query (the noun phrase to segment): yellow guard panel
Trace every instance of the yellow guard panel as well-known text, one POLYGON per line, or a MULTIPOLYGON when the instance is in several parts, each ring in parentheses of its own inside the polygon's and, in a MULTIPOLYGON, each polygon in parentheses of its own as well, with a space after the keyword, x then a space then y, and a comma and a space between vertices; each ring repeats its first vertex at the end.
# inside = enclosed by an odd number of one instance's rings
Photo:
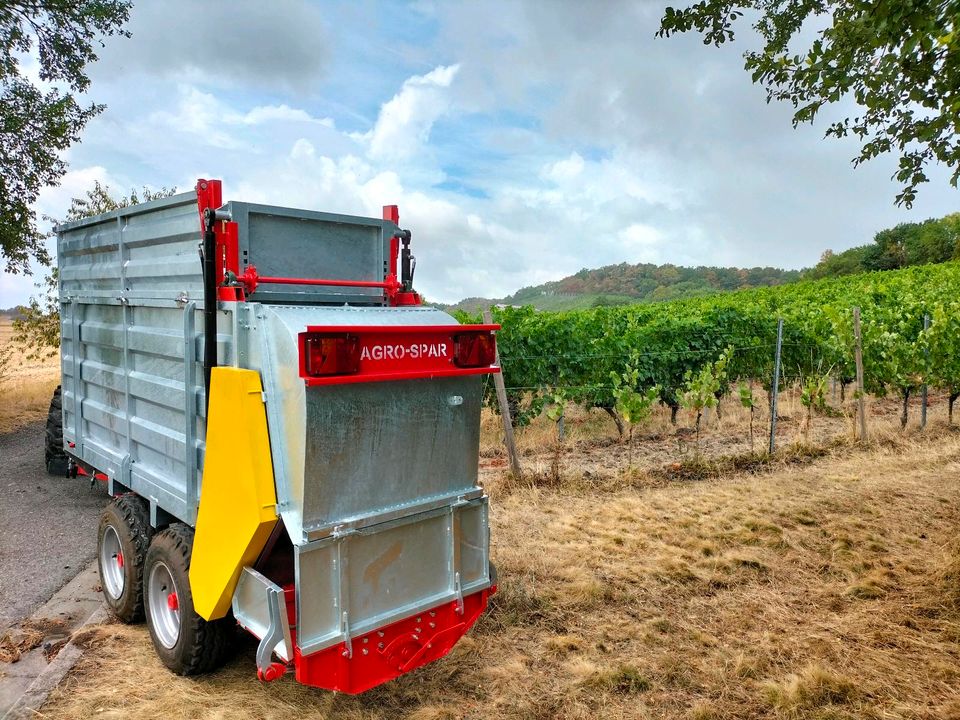
POLYGON ((206 620, 222 619, 228 611, 243 567, 255 563, 277 521, 275 489, 266 417, 259 374, 253 370, 223 367, 212 368, 205 457, 199 506, 189 576, 195 611, 206 620))

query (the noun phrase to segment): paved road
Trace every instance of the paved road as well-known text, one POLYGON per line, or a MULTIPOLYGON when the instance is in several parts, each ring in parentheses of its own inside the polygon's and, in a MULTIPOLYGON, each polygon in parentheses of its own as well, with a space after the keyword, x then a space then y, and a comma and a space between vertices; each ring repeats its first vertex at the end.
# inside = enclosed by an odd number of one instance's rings
POLYGON ((0 630, 28 616, 70 580, 95 557, 97 524, 101 510, 109 500, 104 488, 99 481, 92 489, 87 478, 67 479, 48 476, 43 465, 44 424, 36 422, 10 434, 0 434, 0 630))

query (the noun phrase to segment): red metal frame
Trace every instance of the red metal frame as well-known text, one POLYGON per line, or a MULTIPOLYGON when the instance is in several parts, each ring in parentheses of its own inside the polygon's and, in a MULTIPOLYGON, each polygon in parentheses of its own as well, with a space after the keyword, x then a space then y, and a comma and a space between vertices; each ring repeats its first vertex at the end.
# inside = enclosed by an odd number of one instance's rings
POLYGON ((77 475, 85 477, 91 477, 96 480, 103 482, 107 482, 109 479, 107 475, 98 471, 88 472, 84 467, 77 465, 77 475))
POLYGON ((474 332, 494 332, 500 329, 499 324, 481 325, 391 326, 309 326, 299 336, 300 374, 307 386, 315 386, 495 373, 500 372, 500 368, 494 364, 478 367, 457 367, 454 363, 454 339, 456 335, 474 332), (315 377, 306 372, 304 338, 315 333, 344 334, 355 335, 359 338, 361 354, 358 373, 315 377))
MULTIPOLYGON (((239 251, 238 226, 236 222, 222 220, 215 223, 214 230, 216 237, 216 283, 218 290, 218 299, 222 301, 244 301, 247 295, 252 294, 259 284, 283 284, 340 287, 383 288, 390 304, 395 306, 418 305, 423 302, 418 294, 413 292, 400 292, 402 287, 397 274, 397 258, 399 254, 399 239, 391 237, 389 265, 382 281, 372 281, 264 276, 258 274, 255 265, 248 265, 242 274, 239 268, 239 251), (224 281, 228 271, 233 273, 240 285, 225 286, 224 281)), ((205 209, 216 210, 223 205, 221 180, 198 179, 196 187, 201 233, 206 230, 204 214, 205 209)), ((399 225, 399 211, 396 205, 383 206, 383 219, 399 225)))
MULTIPOLYGON (((296 680, 302 684, 352 694, 359 694, 445 656, 474 624, 486 608, 490 596, 496 592, 496 586, 464 597, 462 608, 457 601, 452 601, 365 634, 351 638, 350 645, 343 643, 309 655, 302 654, 294 636, 294 664, 296 680)), ((288 617, 292 617, 288 603, 288 617)))

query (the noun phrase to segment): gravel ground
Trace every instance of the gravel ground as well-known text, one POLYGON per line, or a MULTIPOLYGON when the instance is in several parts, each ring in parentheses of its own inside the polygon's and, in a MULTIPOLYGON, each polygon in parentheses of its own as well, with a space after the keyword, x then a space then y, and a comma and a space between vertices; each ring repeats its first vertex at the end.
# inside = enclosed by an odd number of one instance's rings
POLYGON ((97 525, 100 512, 109 499, 101 482, 91 488, 88 480, 50 477, 43 466, 44 423, 34 423, 7 434, 0 434, 0 529, 0 631, 28 616, 95 558, 97 525))

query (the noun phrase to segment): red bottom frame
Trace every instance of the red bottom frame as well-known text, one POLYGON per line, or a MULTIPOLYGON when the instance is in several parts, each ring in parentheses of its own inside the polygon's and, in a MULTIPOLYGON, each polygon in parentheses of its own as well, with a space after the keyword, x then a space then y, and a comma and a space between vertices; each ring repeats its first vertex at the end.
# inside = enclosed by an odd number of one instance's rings
POLYGON ((351 639, 352 657, 345 642, 310 655, 302 655, 294 640, 294 663, 296 680, 305 685, 352 694, 359 694, 440 658, 447 654, 476 621, 486 608, 489 596, 496 591, 495 586, 463 598, 463 613, 457 613, 458 603, 453 601, 351 639))

